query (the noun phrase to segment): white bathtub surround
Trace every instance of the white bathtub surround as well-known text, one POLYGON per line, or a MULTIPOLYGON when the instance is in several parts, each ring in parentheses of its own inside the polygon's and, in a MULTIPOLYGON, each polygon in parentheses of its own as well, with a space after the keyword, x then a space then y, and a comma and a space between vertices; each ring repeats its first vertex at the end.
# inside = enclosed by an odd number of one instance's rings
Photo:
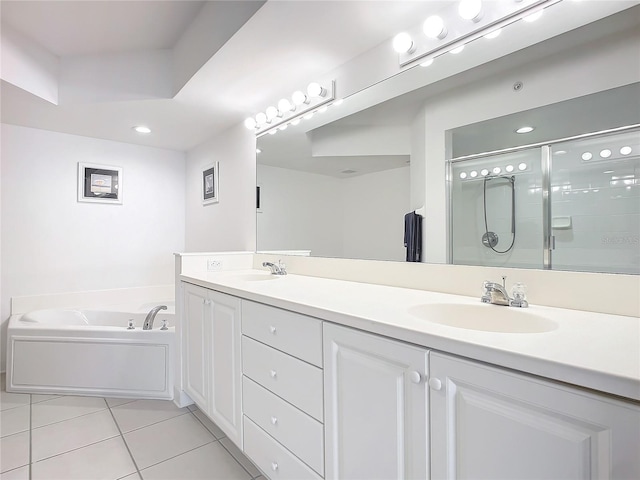
POLYGON ((523 282, 527 287, 527 294, 531 304, 602 313, 640 317, 640 276, 636 275, 559 271, 497 267, 488 267, 425 263, 409 263, 346 259, 255 254, 253 268, 263 270, 262 261, 276 262, 280 259, 286 264, 288 272, 300 275, 392 286, 468 296, 480 298, 483 280, 501 282, 501 276, 506 274, 508 291, 514 282, 523 282))

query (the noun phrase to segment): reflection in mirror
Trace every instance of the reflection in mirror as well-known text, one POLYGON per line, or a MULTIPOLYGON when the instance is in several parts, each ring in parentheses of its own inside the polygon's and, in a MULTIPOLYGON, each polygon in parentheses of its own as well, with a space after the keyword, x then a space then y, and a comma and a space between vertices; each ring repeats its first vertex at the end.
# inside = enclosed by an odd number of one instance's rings
POLYGON ((558 195, 566 184, 601 195, 605 191, 586 164, 557 160, 558 143, 549 148, 555 170, 544 180, 541 144, 530 150, 519 150, 469 159, 452 164, 447 191, 447 160, 524 145, 536 144, 627 125, 640 124, 640 99, 636 57, 630 58, 637 51, 639 6, 438 82, 426 86, 316 128, 291 130, 258 138, 257 170, 262 202, 257 217, 257 251, 308 251, 314 256, 404 261, 404 214, 424 206, 423 260, 473 264, 637 273, 638 258, 637 247, 640 212, 633 210, 633 201, 638 207, 638 152, 629 155, 623 169, 633 182, 623 202, 610 190, 606 202, 614 211, 594 213, 609 220, 609 230, 587 235, 593 225, 588 222, 589 209, 602 204, 601 199, 579 204, 582 211, 567 211, 567 196, 558 195), (471 172, 510 165, 516 169, 509 173, 515 180, 470 178, 471 172), (498 235, 497 251, 509 250, 500 255, 482 244, 489 231, 498 235), (551 204, 543 216, 542 186, 546 180, 551 191, 551 204), (604 253, 625 248, 630 256, 635 242, 635 264, 622 254, 617 259, 604 253), (527 135, 515 134, 514 129, 530 124, 536 128, 527 135), (515 80, 523 80, 525 86, 517 95, 511 88, 515 80), (615 233, 623 223, 631 228, 621 235, 615 233), (545 243, 555 241, 555 250, 544 250, 545 243), (618 225, 610 222, 615 215, 621 216, 618 225), (520 163, 527 163, 527 169, 516 170, 520 163), (571 216, 572 229, 563 227, 571 216), (464 171, 469 176, 463 181, 458 177, 464 171), (458 203, 446 206, 458 194, 458 203), (488 215, 484 226, 484 200, 488 215), (511 204, 516 217, 512 223, 511 204))

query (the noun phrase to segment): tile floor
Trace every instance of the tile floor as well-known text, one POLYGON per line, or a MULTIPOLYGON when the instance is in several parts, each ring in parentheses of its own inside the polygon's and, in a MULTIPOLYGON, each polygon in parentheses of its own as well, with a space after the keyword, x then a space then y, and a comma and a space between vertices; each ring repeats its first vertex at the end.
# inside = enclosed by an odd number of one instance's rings
POLYGON ((180 409, 170 401, 117 399, 91 397, 15 394, 5 392, 5 377, 2 373, 0 396, 0 479, 5 480, 91 480, 95 479, 116 480, 162 479, 173 480, 202 479, 237 480, 264 479, 256 468, 224 434, 219 428, 194 407, 180 409))

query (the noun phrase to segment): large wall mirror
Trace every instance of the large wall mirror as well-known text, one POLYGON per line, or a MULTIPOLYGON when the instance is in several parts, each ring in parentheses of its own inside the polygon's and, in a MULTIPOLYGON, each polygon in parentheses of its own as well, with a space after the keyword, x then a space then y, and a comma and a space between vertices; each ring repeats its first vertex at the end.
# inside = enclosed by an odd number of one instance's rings
MULTIPOLYGON (((497 59, 373 105, 365 103, 369 88, 344 100, 345 114, 334 113, 330 121, 319 120, 258 138, 257 173, 260 201, 257 217, 257 251, 297 252, 314 256, 399 261, 407 260, 404 240, 405 214, 418 210, 422 218, 422 261, 432 262, 640 274, 640 6, 635 6, 497 59), (534 127, 528 134, 516 133, 518 127, 534 127)), ((409 70, 373 87, 378 90, 389 87, 409 70)))

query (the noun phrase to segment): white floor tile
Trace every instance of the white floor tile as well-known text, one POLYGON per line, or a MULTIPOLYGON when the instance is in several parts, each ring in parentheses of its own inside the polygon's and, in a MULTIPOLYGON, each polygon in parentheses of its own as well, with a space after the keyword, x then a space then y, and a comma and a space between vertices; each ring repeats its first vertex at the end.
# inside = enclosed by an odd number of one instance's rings
POLYGON ((174 480, 178 479, 187 480, 205 479, 210 480, 247 480, 251 478, 247 473, 224 449, 218 442, 210 443, 191 451, 141 471, 142 476, 144 480, 154 480, 159 479, 174 480))
POLYGON ((192 412, 205 427, 218 439, 224 438, 226 436, 222 430, 204 414, 198 409, 197 409, 192 412))
POLYGON ((32 463, 46 458, 73 450, 117 436, 119 432, 110 412, 105 410, 49 425, 33 429, 32 434, 32 463))
POLYGON ((1 475, 2 480, 29 480, 29 469, 28 465, 23 467, 6 472, 1 475))
POLYGON ((112 411, 121 430, 124 433, 184 414, 188 412, 188 408, 178 408, 172 401, 156 400, 137 400, 137 401, 129 403, 112 408, 112 411))
POLYGON ((0 438, 0 472, 12 470, 29 464, 29 432, 24 432, 18 434, 0 438))
POLYGON ((30 430, 29 429, 30 405, 14 408, 0 412, 0 436, 2 437, 30 430))
POLYGON ((142 478, 137 472, 135 473, 119 479, 117 480, 141 480, 142 478))
POLYGON ((260 472, 257 468, 242 452, 232 441, 227 438, 220 439, 220 442, 229 452, 249 473, 253 477, 260 475, 260 472))
POLYGON ((191 414, 186 414, 127 433, 123 435, 139 469, 143 469, 208 443, 215 441, 215 437, 209 432, 191 414))
POLYGON ((45 394, 32 394, 31 397, 31 403, 39 403, 41 402, 50 400, 61 397, 61 395, 45 394))
POLYGON ((112 408, 117 406, 136 401, 136 399, 116 398, 105 398, 106 402, 107 402, 108 406, 112 408))
POLYGON ((9 393, 4 390, 0 392, 0 410, 4 411, 10 409, 30 404, 30 394, 9 393))
POLYGON ((36 403, 32 405, 32 428, 36 428, 42 426, 62 421, 103 410, 107 408, 106 404, 103 398, 96 397, 62 396, 47 401, 36 403))
POLYGON ((32 480, 111 480, 120 478, 136 472, 136 468, 120 436, 38 462, 32 464, 32 480))

